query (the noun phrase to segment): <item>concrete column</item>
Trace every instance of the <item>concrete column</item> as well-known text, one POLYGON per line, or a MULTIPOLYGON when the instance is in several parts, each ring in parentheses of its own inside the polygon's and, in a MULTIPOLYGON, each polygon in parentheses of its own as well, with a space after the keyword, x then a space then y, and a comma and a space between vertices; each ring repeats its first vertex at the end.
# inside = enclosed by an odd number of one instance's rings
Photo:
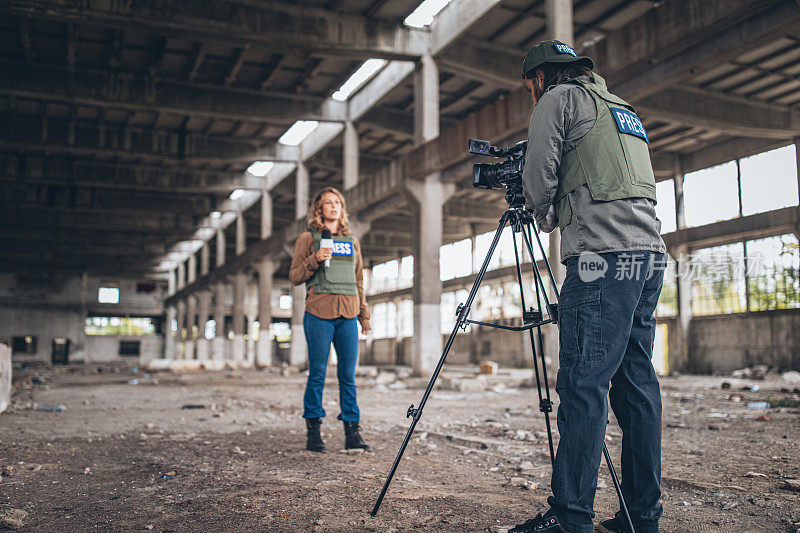
MULTIPOLYGON (((574 36, 573 31, 573 21, 572 0, 546 0, 545 5, 546 33, 547 39, 556 39, 573 47, 574 36)), ((548 258, 556 284, 560 290, 566 275, 565 267, 561 263, 561 237, 560 228, 556 228, 549 236, 548 258)), ((557 326, 548 325, 543 327, 545 346, 545 355, 552 361, 558 361, 559 341, 557 326)), ((554 301, 555 293, 548 287, 550 300, 554 301)))
POLYGON ((197 302, 194 295, 189 295, 186 299, 186 338, 184 352, 184 359, 195 359, 195 332, 194 328, 196 319, 196 314, 197 302))
POLYGON ((270 259, 265 259, 257 264, 258 274, 258 303, 259 339, 256 348, 256 357, 255 364, 259 367, 266 367, 272 365, 273 351, 273 345, 271 336, 270 327, 272 321, 271 308, 271 300, 273 284, 273 278, 276 266, 275 262, 270 259))
POLYGON ((248 367, 252 368, 255 364, 256 350, 256 341, 253 333, 255 330, 253 326, 257 319, 257 315, 254 310, 251 310, 246 313, 247 323, 245 327, 246 331, 246 341, 245 360, 247 361, 248 367))
POLYGON ((200 275, 204 276, 208 274, 210 269, 210 251, 209 244, 206 240, 203 244, 200 250, 200 275))
MULTIPOLYGON (((186 328, 187 330, 184 354, 185 359, 195 359, 195 335, 194 328, 196 317, 196 300, 195 295, 187 295, 186 302, 186 328)), ((195 253, 191 252, 188 257, 187 264, 186 278, 187 284, 193 284, 196 278, 197 266, 195 253)))
POLYGON ((182 290, 186 285, 186 264, 182 261, 178 263, 176 273, 176 286, 177 290, 182 290))
POLYGON ((205 335, 205 325, 209 318, 211 299, 211 291, 204 290, 197 293, 198 336, 195 342, 196 343, 195 350, 196 359, 201 360, 205 360, 209 359, 209 342, 205 335))
POLYGON ((415 375, 426 375, 432 371, 441 354, 442 346, 440 307, 442 288, 440 277, 439 250, 443 243, 443 208, 445 203, 455 190, 455 185, 441 183, 441 173, 437 172, 428 176, 422 181, 408 181, 406 185, 415 201, 415 225, 413 233, 414 245, 414 284, 412 290, 412 295, 414 302, 414 335, 412 343, 413 360, 412 365, 415 375))
POLYGON ((218 268, 224 265, 226 260, 226 239, 224 231, 221 229, 216 229, 216 257, 215 266, 218 268))
POLYGON ((234 361, 241 361, 245 359, 245 312, 244 308, 247 276, 243 273, 238 273, 233 276, 233 297, 232 322, 234 335, 232 346, 232 354, 231 359, 234 361))
MULTIPOLYGON (((177 302, 176 309, 177 330, 176 335, 176 345, 174 355, 175 359, 181 359, 185 357, 185 332, 184 330, 186 322, 186 307, 184 299, 177 302)), ((176 271, 176 286, 177 290, 182 290, 186 285, 186 266, 183 260, 178 263, 176 271)))
POLYGON ((431 55, 423 55, 414 74, 414 143, 419 144, 438 137, 439 133, 439 84, 438 67, 431 55))
POLYGON ((675 156, 673 180, 674 182, 675 206, 676 213, 675 211, 676 229, 682 229, 686 228, 685 206, 684 193, 684 176, 679 158, 675 156))
POLYGON ((291 338, 290 357, 289 364, 293 366, 302 366, 306 363, 308 355, 307 350, 307 345, 305 340, 303 324, 303 318, 305 310, 305 305, 306 289, 304 285, 299 285, 292 288, 293 304, 293 309, 291 321, 291 338))
POLYGON ((273 215, 272 210, 273 210, 271 194, 268 190, 263 190, 261 197, 261 219, 260 236, 262 240, 267 239, 272 234, 273 215))
POLYGON ((545 5, 545 13, 547 32, 546 31, 547 39, 556 39, 573 47, 573 19, 572 0, 546 0, 545 5))
POLYGON ((244 253, 246 248, 246 226, 243 211, 237 211, 236 216, 236 256, 240 255, 244 253))
MULTIPOLYGON (((443 205, 455 190, 454 184, 442 184, 440 172, 434 172, 420 181, 407 181, 407 188, 415 210, 414 247, 414 285, 412 291, 414 303, 414 335, 412 343, 412 367, 416 376, 430 373, 441 355, 442 343, 441 339, 440 306, 442 287, 440 279, 439 256, 443 233, 443 205)), ((437 67, 431 55, 425 55, 420 60, 414 79, 414 139, 416 144, 423 143, 439 136, 439 80, 437 67)))
POLYGON ((227 340, 225 332, 225 313, 224 309, 225 299, 225 289, 226 285, 224 281, 219 281, 214 288, 214 304, 215 336, 212 343, 212 358, 215 360, 226 360, 225 356, 227 340))
POLYGON ((296 219, 299 220, 305 218, 309 207, 310 183, 310 178, 308 168, 302 161, 297 161, 296 180, 296 201, 295 205, 296 219))
POLYGON ((176 319, 177 323, 176 344, 174 356, 175 359, 181 359, 185 358, 185 334, 184 330, 185 326, 186 310, 186 304, 184 300, 179 300, 176 305, 176 319))
MULTIPOLYGON (((678 311, 679 353, 670 357, 670 368, 678 370, 685 370, 690 367, 689 332, 693 313, 692 308, 690 269, 690 252, 687 245, 682 245, 670 251, 677 263, 676 271, 677 275, 678 311)), ((686 229, 684 193, 684 175, 678 158, 676 158, 674 177, 676 220, 677 230, 686 229)))
MULTIPOLYGON (((796 137, 794 141, 795 142, 796 154, 797 175, 798 187, 798 203, 800 206, 800 137, 796 137)), ((796 237, 800 240, 800 223, 794 229, 794 233, 796 237)))
POLYGON ((357 184, 359 180, 359 140, 356 126, 350 121, 346 121, 343 136, 343 190, 348 190, 357 184))
MULTIPOLYGON (((172 330, 172 323, 176 318, 176 309, 174 305, 171 305, 166 308, 165 319, 166 323, 163 329, 165 342, 164 347, 164 358, 169 359, 173 359, 175 355, 176 334, 172 330)), ((175 269, 169 270, 168 285, 168 296, 174 295, 176 291, 177 277, 177 273, 175 269)))
MULTIPOLYGON (((214 287, 214 308, 213 312, 215 323, 215 337, 212 342, 212 359, 221 361, 226 359, 226 348, 228 340, 225 331, 225 295, 226 281, 219 281, 214 287)), ((226 238, 223 229, 216 229, 216 257, 215 264, 218 269, 226 263, 226 238)))

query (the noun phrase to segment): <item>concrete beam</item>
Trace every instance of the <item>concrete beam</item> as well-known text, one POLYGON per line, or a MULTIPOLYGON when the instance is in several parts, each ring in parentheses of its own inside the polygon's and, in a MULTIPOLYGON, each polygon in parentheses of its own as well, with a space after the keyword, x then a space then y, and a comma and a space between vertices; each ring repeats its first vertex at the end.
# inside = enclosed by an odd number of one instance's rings
POLYGON ((730 60, 763 44, 774 41, 777 35, 790 35, 800 29, 800 7, 795 1, 775 0, 685 0, 681 2, 667 2, 648 12, 629 25, 607 35, 605 39, 583 51, 595 60, 595 64, 617 94, 633 100, 658 92, 666 87, 678 85, 694 73, 730 60))
POLYGON ((647 120, 655 119, 726 132, 736 136, 780 139, 788 139, 800 134, 800 111, 786 106, 766 103, 691 87, 685 86, 670 88, 636 101, 636 111, 647 120))
MULTIPOLYGON (((432 29, 432 43, 426 51, 434 54, 448 46, 479 20, 493 7, 498 4, 500 0, 454 0, 436 17, 432 29)), ((354 122, 360 118, 398 85, 403 82, 414 69, 414 63, 406 61, 392 61, 347 103, 347 119, 354 122)), ((341 133, 344 128, 343 124, 321 124, 301 143, 299 161, 305 161, 318 152, 332 140, 341 133)), ((282 250, 284 241, 276 241, 274 236, 268 240, 262 240, 239 257, 247 257, 250 261, 244 265, 250 265, 264 256, 267 250, 282 250)), ((294 166, 286 164, 283 168, 275 169, 270 173, 271 185, 270 189, 295 171, 294 166)), ((329 105, 338 111, 337 103, 330 98, 323 106, 323 110, 329 105)), ((297 234, 292 234, 291 239, 295 238, 297 234)))
POLYGON ((50 154, 59 153, 82 155, 131 158, 173 162, 189 159, 200 162, 251 162, 255 160, 286 161, 296 160, 297 148, 284 145, 268 145, 250 140, 187 134, 149 128, 136 128, 91 121, 75 121, 29 116, 2 114, 0 120, 12 127, 0 129, 0 147, 11 149, 45 151, 50 154))
MULTIPOLYGON (((620 29, 608 34, 606 38, 582 52, 594 59, 599 72, 606 78, 612 91, 637 103, 637 98, 641 99, 679 81, 693 69, 708 62, 719 62, 730 56, 734 56, 765 40, 774 39, 777 32, 784 32, 800 27, 800 7, 795 3, 776 0, 687 0, 683 2, 668 2, 654 9, 620 29), (660 73, 656 81, 650 73, 655 71, 660 73), (685 17, 686 12, 694 14, 689 18, 685 17)), ((530 95, 521 87, 474 113, 458 123, 445 129, 439 137, 412 150, 403 157, 404 176, 421 177, 431 172, 452 166, 467 159, 464 140, 473 137, 495 140, 513 135, 524 138, 531 109, 530 95)), ((504 60, 510 65, 515 58, 518 63, 523 58, 521 53, 517 58, 508 57, 504 60)))
POLYGON ((362 116, 358 123, 380 131, 394 134, 401 137, 409 139, 413 137, 413 120, 409 113, 383 106, 377 106, 362 116))
POLYGON ((117 213, 98 212, 94 209, 89 208, 81 209, 57 207, 30 207, 6 206, 0 212, 0 227, 23 225, 27 227, 44 228, 58 227, 124 231, 133 230, 139 231, 144 230, 169 234, 184 233, 188 234, 193 231, 196 217, 189 215, 174 214, 162 211, 157 211, 145 217, 131 217, 121 216, 117 213))
POLYGON ((430 46, 427 32, 384 20, 337 12, 312 6, 270 1, 251 3, 220 1, 196 3, 189 11, 181 0, 143 0, 135 2, 86 3, 67 0, 13 0, 4 4, 3 9, 15 13, 72 22, 85 22, 118 28, 148 28, 149 32, 180 36, 187 38, 215 40, 230 44, 260 46, 271 50, 357 57, 413 58, 422 54, 430 46))
POLYGON ((683 229, 663 235, 664 242, 670 250, 674 250, 681 246, 686 246, 691 250, 724 245, 751 239, 758 239, 795 232, 800 225, 800 207, 788 207, 771 211, 718 222, 702 226, 683 229))
POLYGON ((106 189, 121 189, 139 191, 161 191, 165 192, 205 194, 214 192, 225 193, 237 188, 251 189, 261 187, 265 179, 239 172, 220 171, 172 166, 119 162, 107 163, 88 160, 78 160, 70 156, 59 156, 0 154, 0 182, 15 182, 27 185, 42 184, 73 186, 106 189))
POLYGON ((436 58, 441 70, 474 80, 509 88, 519 88, 522 82, 521 75, 521 68, 523 55, 518 51, 474 39, 465 38, 459 41, 457 45, 450 46, 436 58))
POLYGON ((50 101, 54 100, 100 107, 121 107, 129 109, 234 120, 290 124, 297 120, 342 121, 346 119, 347 107, 345 103, 304 96, 289 96, 279 93, 258 92, 193 85, 164 79, 154 81, 144 76, 137 76, 109 71, 77 70, 72 73, 65 68, 14 62, 0 62, 0 68, 15 72, 14 76, 0 77, 0 94, 50 101))
POLYGON ((38 117, 0 117, 6 124, 14 124, 11 128, 0 130, 0 148, 15 150, 46 152, 50 154, 64 154, 142 159, 172 163, 181 162, 190 159, 197 162, 229 163, 234 161, 251 162, 258 160, 281 161, 286 159, 287 155, 276 153, 274 145, 260 147, 264 145, 246 139, 212 138, 199 135, 173 133, 169 131, 104 125, 96 122, 73 122, 66 120, 42 119, 38 117), (46 135, 41 134, 46 123, 46 135))

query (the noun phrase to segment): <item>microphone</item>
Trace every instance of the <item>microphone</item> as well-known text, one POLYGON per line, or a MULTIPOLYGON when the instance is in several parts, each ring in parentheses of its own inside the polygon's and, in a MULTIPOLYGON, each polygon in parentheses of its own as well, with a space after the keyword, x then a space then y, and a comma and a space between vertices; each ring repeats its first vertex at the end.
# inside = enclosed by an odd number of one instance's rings
MULTIPOLYGON (((333 243, 331 231, 327 229, 323 229, 321 236, 320 244, 320 248, 333 248, 333 243)), ((331 262, 329 258, 324 262, 326 267, 330 267, 331 262)))

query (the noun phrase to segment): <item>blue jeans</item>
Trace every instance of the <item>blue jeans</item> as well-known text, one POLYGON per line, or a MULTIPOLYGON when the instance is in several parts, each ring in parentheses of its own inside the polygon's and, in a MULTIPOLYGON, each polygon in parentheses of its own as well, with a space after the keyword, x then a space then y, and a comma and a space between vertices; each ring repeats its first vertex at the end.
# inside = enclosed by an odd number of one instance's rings
POLYGON ((559 307, 560 335, 559 368, 556 389, 560 399, 557 417, 560 439, 553 469, 549 515, 555 514, 566 531, 592 533, 593 506, 608 414, 607 395, 622 430, 621 486, 637 533, 658 532, 658 522, 662 512, 660 498, 662 409, 659 383, 651 361, 653 350, 656 324, 654 314, 662 285, 666 255, 645 251, 592 254, 595 268, 587 267, 586 255, 569 259, 559 307), (598 274, 603 261, 608 266, 603 275, 598 274))
POLYGON ((308 346, 309 366, 309 374, 304 396, 304 411, 303 418, 321 418, 327 416, 322 406, 322 398, 331 343, 335 346, 337 357, 337 374, 339 385, 339 395, 341 412, 337 419, 349 422, 360 422, 360 413, 357 404, 355 374, 358 352, 358 331, 356 318, 349 319, 341 317, 333 319, 321 319, 305 311, 303 322, 305 335, 308 346))

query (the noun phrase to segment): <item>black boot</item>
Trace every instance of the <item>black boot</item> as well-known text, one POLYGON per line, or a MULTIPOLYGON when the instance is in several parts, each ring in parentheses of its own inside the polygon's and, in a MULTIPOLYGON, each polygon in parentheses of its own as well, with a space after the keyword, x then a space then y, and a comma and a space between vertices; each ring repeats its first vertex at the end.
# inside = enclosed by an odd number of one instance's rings
POLYGON ((350 422, 344 421, 344 427, 346 440, 345 445, 346 449, 363 449, 366 451, 370 451, 370 446, 364 442, 359 432, 359 422, 350 422))
POLYGON ((327 447, 323 441, 320 434, 321 418, 311 418, 306 419, 307 433, 307 444, 306 449, 312 451, 319 452, 323 452, 327 451, 327 447))

